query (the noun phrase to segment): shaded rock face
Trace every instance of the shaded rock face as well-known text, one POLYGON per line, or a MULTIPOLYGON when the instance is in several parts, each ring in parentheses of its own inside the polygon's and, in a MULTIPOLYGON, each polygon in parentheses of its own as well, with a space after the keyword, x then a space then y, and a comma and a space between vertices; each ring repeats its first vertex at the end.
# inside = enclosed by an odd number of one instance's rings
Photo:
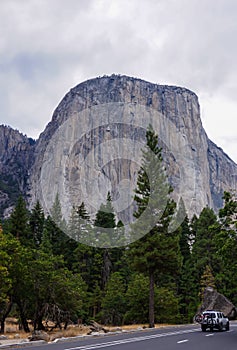
POLYGON ((203 299, 202 304, 199 310, 198 309, 198 313, 202 313, 206 310, 214 310, 219 311, 224 313, 224 315, 231 319, 235 318, 237 314, 237 310, 235 306, 223 295, 219 293, 214 289, 210 287, 207 287, 204 291, 203 299))
POLYGON ((26 195, 28 188, 27 184, 29 176, 29 172, 34 160, 34 141, 17 131, 7 126, 1 125, 0 128, 0 217, 4 216, 4 212, 7 213, 7 209, 15 204, 17 197, 21 194, 26 195))
MULTIPOLYGON (((87 206, 90 212, 98 210, 100 203, 105 200, 107 192, 111 191, 113 200, 119 197, 118 185, 122 182, 128 180, 128 191, 131 195, 136 184, 138 170, 141 163, 131 156, 109 159, 109 155, 116 153, 116 141, 119 137, 130 138, 135 143, 146 145, 145 130, 149 123, 155 124, 159 137, 159 142, 163 149, 163 156, 169 180, 174 189, 173 197, 177 201, 182 197, 189 215, 198 214, 206 206, 210 206, 216 210, 221 207, 223 191, 236 188, 237 166, 222 150, 209 140, 201 123, 198 97, 191 91, 180 87, 159 85, 126 76, 115 76, 97 78, 81 83, 68 92, 54 112, 52 120, 40 136, 35 148, 35 161, 32 167, 29 181, 31 202, 35 203, 38 198, 48 210, 58 191, 60 198, 67 197, 64 204, 66 213, 70 205, 78 205, 83 200, 87 202, 88 197, 92 196, 93 200, 88 200, 87 206), (85 183, 81 184, 81 173, 87 179, 93 179, 95 185, 85 183), (86 164, 85 159, 93 152, 93 166, 86 164), (102 147, 108 140, 112 141, 106 151, 102 147), (106 126, 103 117, 107 112, 108 121, 106 126), (100 196, 92 195, 95 189, 100 192, 100 196), (42 179, 47 185, 42 189, 42 179), (143 125, 137 125, 139 117, 143 125), (79 159, 84 161, 81 166, 79 159)), ((128 202, 128 209, 119 211, 118 218, 126 222, 131 219, 134 208, 134 203, 128 202)))
POLYGON ((213 142, 208 139, 208 150, 207 155, 209 167, 209 172, 210 176, 209 183, 213 204, 214 209, 220 208, 222 205, 222 195, 224 190, 236 190, 237 184, 237 166, 235 162, 234 162, 224 153, 222 149, 216 146, 213 142))

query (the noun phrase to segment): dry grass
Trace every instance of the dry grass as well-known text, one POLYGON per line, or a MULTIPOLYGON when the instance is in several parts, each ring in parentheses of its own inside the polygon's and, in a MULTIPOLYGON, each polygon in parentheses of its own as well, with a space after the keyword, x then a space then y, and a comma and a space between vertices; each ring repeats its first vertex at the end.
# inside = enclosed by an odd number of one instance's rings
MULTIPOLYGON (((25 339, 32 335, 33 328, 30 325, 31 332, 29 333, 25 333, 24 330, 19 330, 19 327, 18 320, 14 318, 8 318, 6 319, 5 328, 5 334, 8 338, 9 339, 25 339)), ((65 330, 60 330, 56 329, 55 331, 49 332, 50 338, 54 339, 62 337, 73 337, 79 335, 83 335, 87 334, 90 330, 90 328, 86 326, 81 325, 77 326, 73 325, 69 325, 67 329, 65 330)))
MULTIPOLYGON (((127 325, 116 327, 105 327, 105 329, 107 329, 112 332, 118 330, 118 329, 127 330, 137 330, 139 328, 149 328, 149 324, 135 324, 131 325, 127 325)), ((168 325, 166 324, 156 324, 155 326, 156 328, 160 328, 168 325)))
MULTIPOLYGON (((53 340, 57 338, 66 337, 72 337, 80 335, 87 335, 90 330, 91 329, 87 326, 81 325, 69 325, 67 329, 65 330, 57 330, 47 333, 50 335, 50 339, 53 340)), ((5 335, 10 339, 25 339, 32 335, 30 334, 32 333, 26 333, 22 330, 19 330, 19 327, 17 319, 13 318, 7 318, 6 323, 5 331, 5 335)), ((132 325, 126 325, 118 327, 107 326, 103 327, 108 331, 113 332, 120 330, 136 330, 139 328, 147 328, 150 326, 147 324, 134 324, 132 325)), ((166 326, 168 326, 164 324, 158 324, 154 327, 158 328, 166 326)), ((33 329, 30 330, 33 331, 33 329)))
POLYGON ((19 326, 17 318, 9 317, 6 319, 5 326, 5 334, 8 338, 9 339, 24 339, 28 337, 31 333, 25 333, 24 331, 20 330, 19 331, 19 326))

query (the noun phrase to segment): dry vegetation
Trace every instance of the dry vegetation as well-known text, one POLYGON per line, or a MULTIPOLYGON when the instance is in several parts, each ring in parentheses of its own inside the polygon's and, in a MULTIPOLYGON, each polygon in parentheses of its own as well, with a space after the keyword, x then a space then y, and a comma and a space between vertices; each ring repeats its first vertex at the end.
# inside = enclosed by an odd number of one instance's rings
MULTIPOLYGON (((48 333, 50 336, 50 340, 53 340, 57 338, 66 337, 72 337, 80 335, 84 335, 89 334, 90 330, 89 326, 79 325, 69 325, 67 329, 65 330, 59 330, 57 329, 48 333)), ((16 318, 7 318, 6 323, 5 331, 5 335, 10 339, 25 339, 32 335, 30 334, 32 333, 26 333, 22 330, 19 330, 19 326, 18 321, 16 318)), ((137 324, 135 325, 126 325, 119 327, 105 327, 107 326, 103 327, 110 332, 115 332, 119 330, 136 330, 140 328, 148 328, 148 324, 137 324)), ((158 327, 156 328, 165 326, 165 324, 160 324, 155 326, 158 327)), ((33 327, 31 330, 33 331, 33 327)))

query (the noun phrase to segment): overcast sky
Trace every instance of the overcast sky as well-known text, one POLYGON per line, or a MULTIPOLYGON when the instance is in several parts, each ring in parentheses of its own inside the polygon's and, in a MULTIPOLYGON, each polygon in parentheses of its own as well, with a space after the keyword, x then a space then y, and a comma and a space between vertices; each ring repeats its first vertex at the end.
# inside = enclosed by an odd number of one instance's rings
POLYGON ((0 124, 5 124, 17 129, 31 137, 37 138, 51 119, 53 111, 70 88, 87 79, 106 74, 118 73, 138 77, 155 83, 184 86, 198 94, 201 107, 201 118, 208 136, 233 159, 237 161, 237 0, 0 0, 0 124))

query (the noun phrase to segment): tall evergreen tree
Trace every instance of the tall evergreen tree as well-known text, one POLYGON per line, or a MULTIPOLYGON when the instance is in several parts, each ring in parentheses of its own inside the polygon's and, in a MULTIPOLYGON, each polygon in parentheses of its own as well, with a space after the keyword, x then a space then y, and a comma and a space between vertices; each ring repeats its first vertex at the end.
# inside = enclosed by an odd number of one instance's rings
POLYGON ((208 265, 207 265, 201 277, 200 282, 200 294, 202 298, 204 293, 205 288, 210 287, 215 288, 215 279, 211 270, 211 267, 208 265))
POLYGON ((149 277, 141 273, 134 273, 132 277, 128 284, 126 295, 127 311, 125 315, 125 323, 131 324, 136 323, 147 323, 149 315, 149 299, 146 297, 149 293, 149 277))
POLYGON ((235 230, 237 226, 237 205, 236 194, 234 193, 229 192, 225 191, 223 197, 224 203, 223 207, 219 211, 219 216, 221 224, 221 228, 224 229, 228 230, 232 229, 235 230))
POLYGON ((34 243, 36 247, 40 245, 42 238, 44 227, 44 213, 39 201, 38 200, 30 213, 29 224, 31 232, 32 235, 33 233, 33 237, 34 243))
POLYGON ((10 238, 8 234, 8 237, 4 235, 0 224, 0 333, 4 333, 4 330, 5 320, 8 315, 10 311, 9 307, 11 304, 11 299, 9 295, 12 285, 12 280, 10 275, 9 266, 11 262, 12 258, 6 250, 6 246, 10 238))
POLYGON ((138 174, 137 185, 135 193, 135 200, 137 204, 137 210, 134 215, 138 219, 131 227, 132 230, 131 235, 132 239, 137 238, 137 232, 146 232, 149 226, 149 232, 138 241, 136 241, 130 245, 130 253, 132 264, 137 271, 145 273, 149 276, 149 326, 154 327, 155 316, 154 311, 155 310, 154 299, 155 279, 165 274, 176 274, 180 267, 181 261, 179 250, 179 237, 174 233, 169 234, 168 230, 175 208, 175 203, 170 197, 172 189, 168 182, 166 173, 163 166, 161 149, 158 145, 158 137, 150 125, 145 135, 147 142, 146 147, 143 151, 142 165, 138 174), (145 220, 139 220, 140 216, 146 211, 145 220))
POLYGON ((181 225, 180 240, 180 249, 182 257, 182 265, 180 277, 178 282, 178 286, 179 302, 181 322, 189 322, 191 321, 196 310, 196 294, 194 291, 193 266, 191 260, 191 253, 192 233, 189 220, 187 215, 186 215, 181 225))
POLYGON ((67 231, 68 232, 68 236, 77 241, 86 244, 91 244, 90 240, 92 237, 91 235, 92 229, 90 221, 90 217, 87 211, 86 210, 84 202, 82 202, 80 206, 72 208, 67 231))
POLYGON ((188 216, 186 215, 181 225, 180 242, 180 249, 183 260, 183 264, 190 259, 191 255, 191 247, 190 242, 191 238, 191 234, 188 216))
POLYGON ((218 264, 216 257, 215 250, 216 252, 215 242, 214 238, 219 231, 219 226, 216 215, 212 209, 206 206, 202 211, 196 223, 196 234, 195 241, 193 245, 192 254, 192 260, 196 270, 197 276, 197 280, 199 281, 207 265, 209 265, 214 272, 219 269, 218 264))
POLYGON ((40 245, 40 249, 44 252, 50 254, 54 253, 53 252, 52 245, 50 238, 50 235, 46 227, 44 227, 41 240, 40 245))
POLYGON ((104 241, 105 248, 103 248, 103 254, 102 252, 103 260, 102 273, 101 286, 103 290, 110 276, 112 269, 112 264, 111 260, 110 251, 107 247, 110 247, 111 237, 114 233, 114 229, 116 225, 116 220, 113 207, 112 206, 112 201, 111 197, 110 192, 108 192, 106 202, 106 204, 101 204, 99 211, 97 212, 96 217, 94 222, 96 234, 101 243, 104 241), (113 229, 108 232, 102 229, 113 229))
POLYGON ((113 207, 112 204, 112 200, 110 192, 108 192, 106 200, 106 204, 101 204, 99 209, 97 213, 96 212, 96 217, 94 223, 95 227, 96 225, 96 230, 98 227, 98 234, 101 234, 100 228, 115 228, 116 224, 116 220, 113 207))
POLYGON ((217 251, 217 255, 220 259, 221 269, 215 274, 217 286, 222 293, 230 299, 233 303, 237 303, 236 284, 237 256, 237 203, 236 196, 235 193, 225 192, 223 197, 224 201, 223 208, 220 209, 219 214, 220 223, 221 227, 218 233, 215 237, 215 242, 217 251))
POLYGON ((10 231, 19 241, 25 245, 29 245, 28 246, 33 244, 33 236, 29 228, 29 213, 26 207, 26 203, 21 195, 18 199, 16 206, 13 211, 10 217, 10 223, 9 225, 10 231))
POLYGON ((122 277, 119 272, 116 272, 111 275, 106 287, 105 291, 105 295, 102 302, 103 313, 102 314, 102 320, 105 324, 120 325, 122 324, 123 318, 126 310, 125 291, 125 284, 122 277))
POLYGON ((63 218, 61 206, 59 195, 58 193, 57 193, 51 209, 50 211, 50 215, 52 219, 58 227, 60 227, 62 226, 63 218))
POLYGON ((191 315, 191 311, 195 313, 201 301, 202 277, 208 264, 214 276, 220 269, 220 260, 216 253, 215 237, 219 231, 219 225, 217 217, 212 209, 206 206, 201 212, 198 218, 194 217, 191 224, 194 240, 192 247, 191 257, 190 262, 188 261, 185 267, 184 273, 182 276, 182 287, 181 292, 186 296, 181 299, 188 301, 188 305, 184 305, 185 313, 189 315, 189 322, 191 315))
MULTIPOLYGON (((50 238, 54 255, 63 255, 66 260, 70 260, 72 256, 72 251, 75 247, 74 245, 74 241, 68 237, 67 233, 67 229, 65 219, 63 218, 59 196, 57 193, 51 211, 51 216, 48 216, 45 222, 45 227, 47 231, 50 238), (73 241, 73 247, 70 246, 73 241)), ((71 263, 68 261, 69 265, 71 263)))

